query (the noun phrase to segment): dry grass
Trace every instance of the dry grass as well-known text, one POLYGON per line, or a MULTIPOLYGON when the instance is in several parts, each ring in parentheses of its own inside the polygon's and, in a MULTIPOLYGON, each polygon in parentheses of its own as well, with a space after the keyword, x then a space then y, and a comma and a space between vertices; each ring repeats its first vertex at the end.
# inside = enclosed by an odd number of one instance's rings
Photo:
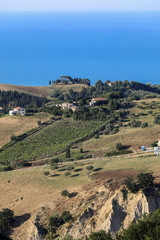
POLYGON ((115 149, 116 143, 121 142, 123 145, 130 146, 131 149, 135 150, 142 146, 150 147, 152 142, 153 142, 160 138, 160 126, 156 124, 156 126, 145 128, 128 128, 130 127, 121 128, 119 132, 113 135, 101 135, 99 139, 92 138, 92 139, 85 141, 82 143, 78 144, 79 149, 80 148, 82 147, 86 152, 86 150, 91 152, 92 153, 94 157, 98 157, 103 156, 108 151, 112 149, 115 149))
MULTIPOLYGON (((72 171, 70 176, 64 176, 65 171, 52 170, 48 167, 33 168, 3 173, 0 173, 0 190, 1 194, 0 205, 0 210, 7 207, 14 211, 16 216, 21 216, 24 214, 31 214, 31 218, 35 214, 44 206, 54 209, 57 204, 62 202, 61 190, 66 189, 71 193, 74 192, 78 192, 80 194, 84 194, 83 190, 85 186, 89 186, 89 190, 92 190, 92 184, 94 184, 101 179, 105 182, 110 178, 122 181, 127 175, 134 176, 134 177, 140 172, 148 171, 152 171, 155 176, 159 179, 160 175, 159 170, 160 164, 159 157, 155 156, 150 157, 128 158, 119 157, 115 157, 107 159, 98 160, 89 164, 81 164, 75 165, 75 169, 82 169, 77 172, 72 171), (94 174, 98 174, 95 183, 94 176, 90 178, 87 172, 86 167, 88 165, 93 165, 95 171, 92 171, 91 175, 94 174), (46 176, 44 175, 44 171, 49 171, 50 175, 46 176), (74 175, 77 176, 70 177, 74 175)), ((13 239, 23 239, 19 236, 24 236, 27 234, 24 232, 25 228, 27 233, 31 226, 31 220, 27 221, 18 228, 15 229, 12 235, 13 239)), ((73 202, 71 200, 70 204, 73 202)))
POLYGON ((10 141, 10 137, 12 133, 13 134, 18 135, 23 133, 37 126, 37 120, 40 118, 36 117, 30 117, 12 116, 5 116, 0 118, 0 147, 9 141, 10 141))
POLYGON ((40 86, 36 87, 24 86, 18 85, 4 84, 0 84, 0 89, 6 91, 14 91, 26 93, 37 96, 42 97, 46 97, 48 96, 50 91, 49 87, 40 86))
POLYGON ((76 92, 80 92, 84 86, 86 89, 88 86, 84 84, 70 84, 66 85, 58 84, 57 85, 53 85, 48 88, 52 89, 54 91, 68 92, 70 88, 71 90, 71 88, 76 92))

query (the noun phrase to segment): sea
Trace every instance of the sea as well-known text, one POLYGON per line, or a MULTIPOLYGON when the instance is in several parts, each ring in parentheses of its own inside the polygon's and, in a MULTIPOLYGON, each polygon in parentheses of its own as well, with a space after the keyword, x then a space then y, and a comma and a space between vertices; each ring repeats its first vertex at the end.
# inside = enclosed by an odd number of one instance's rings
POLYGON ((143 83, 160 84, 160 12, 154 12, 13 12, 0 12, 0 83, 11 84, 37 86, 47 86, 50 80, 55 80, 64 75, 74 77, 89 78, 93 86, 98 79, 104 82, 107 80, 113 81, 120 80, 138 81, 143 83))

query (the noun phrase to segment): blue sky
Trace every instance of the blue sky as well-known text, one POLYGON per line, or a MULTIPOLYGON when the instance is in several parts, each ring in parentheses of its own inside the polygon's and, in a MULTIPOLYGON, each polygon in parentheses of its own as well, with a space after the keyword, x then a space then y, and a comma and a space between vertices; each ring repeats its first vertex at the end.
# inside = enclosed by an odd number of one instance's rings
POLYGON ((160 10, 160 0, 0 0, 0 11, 149 11, 160 10))

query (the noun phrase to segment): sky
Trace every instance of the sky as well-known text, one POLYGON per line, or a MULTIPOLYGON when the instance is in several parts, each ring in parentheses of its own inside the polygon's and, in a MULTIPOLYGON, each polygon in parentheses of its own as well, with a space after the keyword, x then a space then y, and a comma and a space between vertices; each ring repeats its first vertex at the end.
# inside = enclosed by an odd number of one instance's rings
POLYGON ((6 11, 159 11, 160 9, 160 0, 0 0, 0 10, 1 12, 6 11))

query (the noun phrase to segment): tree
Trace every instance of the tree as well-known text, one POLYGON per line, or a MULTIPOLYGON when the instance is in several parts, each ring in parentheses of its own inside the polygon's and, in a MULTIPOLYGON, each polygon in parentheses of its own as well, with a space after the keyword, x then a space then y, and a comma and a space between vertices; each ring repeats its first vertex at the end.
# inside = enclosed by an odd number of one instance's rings
POLYGON ((136 183, 133 179, 132 177, 127 177, 124 181, 124 183, 129 191, 132 193, 137 193, 138 191, 138 187, 136 183))
POLYGON ((51 85, 51 80, 49 80, 49 85, 51 85))
POLYGON ((66 190, 62 190, 61 195, 62 196, 67 197, 65 196, 69 196, 69 192, 66 190))
POLYGON ((71 157, 70 153, 70 149, 69 146, 66 150, 66 158, 70 158, 71 157))
POLYGON ((8 228, 10 228, 12 223, 14 219, 13 220, 14 216, 14 212, 11 210, 7 208, 4 208, 0 213, 0 225, 2 229, 2 230, 8 228))
POLYGON ((117 143, 116 145, 116 149, 119 151, 123 150, 124 148, 122 144, 123 143, 117 143))
POLYGON ((72 216, 69 211, 63 211, 62 215, 61 216, 64 222, 64 223, 69 222, 72 218, 72 216))
POLYGON ((58 215, 53 215, 55 216, 51 216, 49 219, 49 225, 51 226, 58 227, 63 224, 63 219, 58 215))
POLYGON ((151 173, 142 173, 137 176, 138 180, 138 181, 140 188, 145 189, 147 189, 153 186, 154 177, 153 176, 151 173))

